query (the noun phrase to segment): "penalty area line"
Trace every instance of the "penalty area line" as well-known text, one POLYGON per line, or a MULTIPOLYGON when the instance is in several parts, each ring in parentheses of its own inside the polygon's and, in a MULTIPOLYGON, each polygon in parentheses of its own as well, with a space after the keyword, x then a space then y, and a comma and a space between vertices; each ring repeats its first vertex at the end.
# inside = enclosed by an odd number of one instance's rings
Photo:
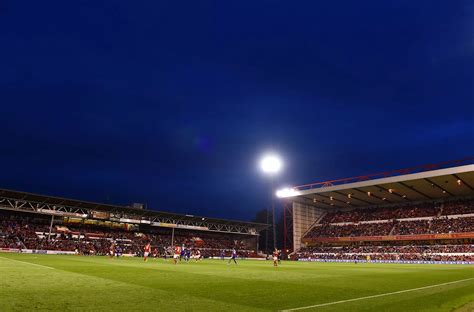
POLYGON ((387 296, 404 293, 427 289, 448 285, 465 282, 465 281, 474 280, 474 277, 465 279, 427 286, 409 289, 392 292, 356 298, 326 303, 313 305, 309 306, 293 308, 281 310, 281 312, 286 312, 304 310, 314 308, 327 306, 339 304, 344 303, 357 301, 375 298, 387 296))
POLYGON ((51 267, 43 265, 32 263, 24 261, 13 259, 8 258, 0 256, 0 259, 4 259, 16 262, 19 262, 24 264, 28 264, 30 265, 39 267, 43 268, 52 269, 56 269, 53 267, 51 267))

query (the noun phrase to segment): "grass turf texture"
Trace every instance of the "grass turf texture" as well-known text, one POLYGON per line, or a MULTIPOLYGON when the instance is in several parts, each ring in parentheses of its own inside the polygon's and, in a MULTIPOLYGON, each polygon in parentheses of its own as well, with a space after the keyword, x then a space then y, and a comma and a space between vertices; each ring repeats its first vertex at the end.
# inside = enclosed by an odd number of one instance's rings
MULTIPOLYGON (((123 311, 147 310, 208 311, 276 311, 392 292, 466 279, 474 277, 474 267, 465 265, 424 265, 320 263, 285 262, 275 269, 270 261, 239 261, 238 265, 227 265, 227 261, 213 260, 174 264, 170 261, 149 259, 145 264, 141 258, 111 259, 104 257, 62 256, 54 255, 0 254, 0 311, 56 310, 61 311, 73 310, 92 311, 104 310, 123 311)), ((470 311, 474 300, 474 279, 463 282, 398 294, 309 309, 303 311, 451 311, 463 306, 470 311)))

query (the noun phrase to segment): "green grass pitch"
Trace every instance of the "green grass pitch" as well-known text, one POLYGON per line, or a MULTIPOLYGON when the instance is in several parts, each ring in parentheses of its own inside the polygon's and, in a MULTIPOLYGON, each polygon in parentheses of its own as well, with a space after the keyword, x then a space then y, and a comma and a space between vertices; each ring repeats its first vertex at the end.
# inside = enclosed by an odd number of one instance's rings
POLYGON ((104 257, 67 256, 24 254, 0 254, 0 311, 146 311, 278 311, 329 303, 333 304, 293 311, 472 311, 474 299, 474 266, 465 265, 356 264, 348 263, 315 263, 285 262, 276 269, 271 262, 245 260, 236 265, 218 260, 206 260, 175 265, 163 259, 152 259, 145 263, 139 258, 111 259, 104 257), (394 294, 389 293, 410 290, 394 294), (360 298, 354 301, 345 300, 360 298))

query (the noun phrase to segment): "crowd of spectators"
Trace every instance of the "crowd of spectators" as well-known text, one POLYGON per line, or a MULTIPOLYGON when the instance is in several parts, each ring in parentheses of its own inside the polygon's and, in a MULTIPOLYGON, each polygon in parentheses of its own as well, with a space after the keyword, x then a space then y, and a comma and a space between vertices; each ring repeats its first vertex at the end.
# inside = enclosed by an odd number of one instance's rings
POLYGON ((394 235, 408 235, 421 234, 425 234, 429 232, 430 222, 429 220, 413 220, 415 221, 410 221, 396 222, 395 225, 394 229, 392 233, 394 235))
POLYGON ((303 255, 297 259, 307 258, 326 260, 341 260, 364 261, 368 260, 372 261, 374 260, 393 261, 434 261, 438 262, 443 261, 465 261, 474 262, 474 255, 453 255, 431 254, 346 254, 340 253, 342 254, 324 254, 311 257, 312 256, 306 257, 303 255))
MULTIPOLYGON (((325 237, 346 237, 403 235, 461 233, 474 232, 474 217, 466 215, 474 212, 474 206, 472 201, 459 201, 451 203, 418 205, 414 207, 394 207, 333 213, 326 215, 320 223, 316 225, 307 233, 306 237, 312 238, 325 237), (422 217, 431 217, 419 220, 402 220, 409 218, 420 218, 422 217), (372 220, 376 223, 362 222, 372 220), (465 216, 453 217, 453 215, 464 215, 465 216)), ((401 240, 363 242, 351 243, 347 245, 340 245, 348 243, 331 243, 336 245, 321 245, 310 247, 303 247, 295 254, 298 259, 340 260, 361 261, 365 260, 408 261, 474 261, 474 247, 473 240, 468 238, 455 240, 435 240, 428 240, 408 242, 401 240)))
POLYGON ((329 224, 324 224, 315 226, 304 236, 308 238, 327 237, 348 237, 371 236, 403 235, 430 234, 459 233, 474 232, 474 217, 454 218, 449 219, 445 216, 439 218, 435 218, 431 220, 393 221, 378 223, 367 223, 339 225, 329 224))
POLYGON ((376 208, 362 209, 346 211, 340 211, 326 214, 323 218, 320 223, 335 223, 354 222, 378 220, 386 220, 410 218, 431 217, 436 217, 440 215, 450 215, 474 213, 474 201, 470 200, 465 200, 463 201, 457 201, 442 203, 425 203, 413 205, 395 206, 376 208))
POLYGON ((464 232, 474 232, 474 217, 465 216, 459 218, 453 217, 449 218, 446 216, 460 215, 474 213, 474 200, 459 200, 444 203, 434 202, 411 205, 386 207, 333 212, 325 215, 322 220, 309 231, 305 236, 310 238, 321 237, 346 237, 369 236, 401 235, 434 234, 464 232), (415 220, 403 220, 409 218, 422 218, 429 217, 429 219, 415 220), (377 223, 366 223, 369 221, 374 221, 377 223))
POLYGON ((393 227, 393 222, 385 222, 383 223, 370 223, 358 224, 340 225, 324 224, 320 226, 316 226, 311 229, 311 231, 307 233, 306 237, 312 238, 317 237, 347 237, 370 236, 377 236, 388 235, 393 227))
POLYGON ((460 245, 417 245, 395 246, 361 246, 357 245, 339 246, 322 246, 304 247, 299 250, 297 254, 297 259, 313 259, 332 260, 336 259, 343 260, 400 260, 423 261, 474 261, 474 244, 462 244, 460 245))
MULTIPOLYGON (((74 251, 81 254, 87 254, 104 255, 108 254, 112 246, 120 246, 123 254, 141 254, 146 243, 150 242, 153 249, 157 250, 160 255, 171 254, 171 229, 158 230, 149 228, 142 230, 135 228, 134 230, 118 229, 100 226, 83 224, 54 224, 50 234, 49 229, 49 220, 41 216, 31 217, 4 212, 0 212, 0 248, 8 248, 42 250, 74 251)), ((240 236, 229 234, 209 232, 182 230, 175 231, 173 244, 190 248, 200 248, 202 256, 219 256, 223 254, 228 255, 233 248, 239 249, 239 256, 249 257, 256 254, 252 247, 240 236)))
POLYGON ((398 253, 418 253, 422 254, 427 253, 474 253, 474 244, 446 245, 414 245, 410 244, 403 246, 377 245, 364 245, 362 246, 358 245, 336 246, 318 246, 304 247, 299 250, 300 253, 312 254, 325 253, 398 253))
POLYGON ((388 207, 363 209, 347 211, 340 211, 326 214, 321 222, 322 223, 333 223, 354 222, 380 220, 388 220, 402 218, 412 218, 434 216, 436 216, 440 209, 431 203, 427 203, 414 206, 388 207))
POLYGON ((455 201, 453 202, 447 203, 443 206, 441 215, 452 215, 467 214, 474 213, 474 201, 455 201))
POLYGON ((474 217, 458 218, 453 218, 449 219, 446 217, 440 217, 442 218, 432 219, 430 227, 429 232, 433 234, 448 233, 470 232, 474 232, 474 217))

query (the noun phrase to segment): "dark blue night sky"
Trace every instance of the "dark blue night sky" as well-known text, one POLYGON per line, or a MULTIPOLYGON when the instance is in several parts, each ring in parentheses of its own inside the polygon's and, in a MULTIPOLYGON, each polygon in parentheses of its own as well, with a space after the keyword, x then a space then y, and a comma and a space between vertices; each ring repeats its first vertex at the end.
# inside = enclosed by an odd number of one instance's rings
POLYGON ((2 0, 0 6, 0 187, 109 203, 146 202, 149 208, 201 215, 251 220, 258 209, 266 208, 270 196, 268 179, 258 172, 258 156, 268 150, 279 151, 286 161, 285 171, 278 177, 277 187, 350 176, 474 156, 474 5, 472 1, 111 1, 24 1, 2 0))

